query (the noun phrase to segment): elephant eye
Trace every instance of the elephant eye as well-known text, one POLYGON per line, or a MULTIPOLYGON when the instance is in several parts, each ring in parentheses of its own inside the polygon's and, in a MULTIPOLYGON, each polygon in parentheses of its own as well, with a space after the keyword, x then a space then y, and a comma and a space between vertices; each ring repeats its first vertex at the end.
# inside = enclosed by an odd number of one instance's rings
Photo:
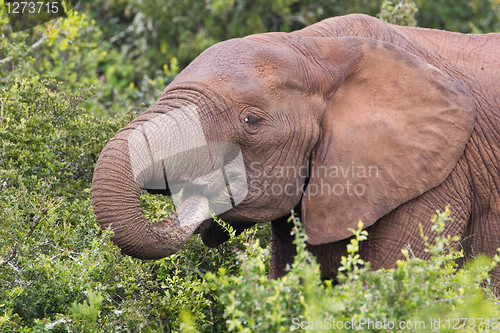
POLYGON ((257 124, 260 120, 260 118, 253 114, 249 114, 244 118, 244 122, 248 124, 253 125, 257 124))
POLYGON ((243 126, 243 128, 247 133, 252 135, 257 133, 260 129, 261 128, 261 124, 264 119, 257 115, 253 112, 249 110, 246 110, 248 111, 242 113, 240 117, 241 117, 240 120, 243 126))

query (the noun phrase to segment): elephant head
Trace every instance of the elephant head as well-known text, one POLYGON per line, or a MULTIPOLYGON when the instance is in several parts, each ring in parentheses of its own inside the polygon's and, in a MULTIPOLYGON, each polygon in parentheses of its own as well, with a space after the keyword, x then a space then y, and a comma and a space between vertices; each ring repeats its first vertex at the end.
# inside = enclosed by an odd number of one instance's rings
POLYGON ((413 55, 388 43, 357 37, 305 37, 282 33, 268 33, 219 43, 206 50, 175 78, 155 104, 120 131, 105 146, 96 165, 92 193, 94 210, 101 228, 111 227, 114 232, 113 240, 125 253, 138 258, 160 258, 176 252, 194 232, 199 231, 205 244, 215 246, 226 239, 211 219, 210 210, 240 230, 259 222, 266 222, 283 216, 300 203, 303 222, 311 244, 323 244, 350 237, 350 231, 362 219, 367 227, 398 206, 440 184, 452 170, 463 151, 471 133, 475 115, 472 99, 467 89, 437 69, 413 55), (174 217, 156 224, 149 223, 140 211, 139 196, 142 188, 174 197, 177 211, 174 217))

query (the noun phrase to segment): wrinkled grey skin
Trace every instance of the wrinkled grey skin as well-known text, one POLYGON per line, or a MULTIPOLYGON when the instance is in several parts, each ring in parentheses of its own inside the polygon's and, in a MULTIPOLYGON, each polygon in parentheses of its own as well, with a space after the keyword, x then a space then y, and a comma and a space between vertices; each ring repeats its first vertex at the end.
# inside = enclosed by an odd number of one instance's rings
MULTIPOLYGON (((500 64, 497 59, 500 52, 499 34, 469 35, 433 30, 395 26, 364 15, 349 15, 329 19, 290 34, 275 33, 255 35, 218 44, 205 51, 168 86, 158 102, 119 132, 105 147, 96 166, 93 183, 93 206, 101 228, 111 227, 115 233, 113 240, 126 254, 145 259, 161 258, 177 251, 194 232, 200 232, 205 245, 215 247, 228 239, 227 234, 207 216, 226 189, 236 188, 245 196, 232 195, 231 204, 218 215, 240 232, 256 223, 272 221, 271 278, 283 275, 295 252, 287 219, 290 209, 298 210, 310 238, 308 247, 317 256, 323 275, 329 279, 335 276, 349 236, 348 230, 362 218, 369 230, 369 240, 361 244, 361 255, 376 269, 394 267, 402 248, 409 247, 417 257, 428 258, 420 238, 419 222, 430 235, 429 216, 450 203, 454 221, 446 226, 446 233, 461 236, 466 258, 481 253, 494 254, 500 245, 500 64), (240 149, 244 166, 234 167, 238 185, 227 181, 214 191, 213 180, 196 184, 193 191, 184 191, 178 203, 176 216, 154 225, 144 219, 138 200, 141 188, 167 195, 171 194, 171 182, 186 180, 185 171, 204 163, 197 157, 177 158, 147 163, 138 174, 133 156, 154 156, 168 150, 167 156, 212 142, 230 143, 240 149), (314 183, 323 180, 309 173, 298 173, 276 176, 277 167, 310 170, 319 165, 349 166, 351 162, 364 166, 373 165, 380 174, 360 177, 359 195, 306 195, 314 183), (160 148, 144 143, 145 152, 133 153, 143 145, 130 145, 131 133, 160 115, 171 117, 151 136, 165 138, 160 148), (187 130, 186 124, 175 120, 173 114, 186 107, 193 108, 200 125, 187 130), (287 193, 261 193, 265 183, 288 189, 287 193), (153 187, 151 178, 167 185, 153 187), (246 187, 241 181, 242 173, 247 177, 246 187)), ((203 153, 211 159, 209 172, 225 169, 224 161, 208 147, 203 153)), ((500 277, 498 268, 493 277, 500 277)))

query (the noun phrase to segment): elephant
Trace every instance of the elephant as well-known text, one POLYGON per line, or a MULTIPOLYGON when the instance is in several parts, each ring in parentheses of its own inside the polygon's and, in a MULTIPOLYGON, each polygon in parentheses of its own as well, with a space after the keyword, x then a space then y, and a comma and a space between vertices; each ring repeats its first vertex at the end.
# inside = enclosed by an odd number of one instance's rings
MULTIPOLYGON (((369 233, 368 240, 361 243, 360 254, 374 269, 394 267, 405 246, 418 258, 429 258, 420 235, 419 223, 426 234, 431 234, 430 215, 450 204, 453 220, 446 225, 445 234, 460 236, 466 260, 480 253, 494 255, 500 244, 500 34, 464 34, 430 29, 398 26, 359 13, 330 18, 291 33, 269 32, 220 42, 205 50, 166 87, 160 99, 107 142, 96 164, 92 187, 93 208, 101 228, 111 228, 114 233, 112 240, 125 254, 142 259, 162 258, 178 251, 194 233, 199 233, 205 245, 215 248, 230 238, 228 232, 213 220, 217 215, 239 233, 257 223, 271 222, 270 278, 277 278, 284 275, 296 252, 288 219, 292 210, 299 214, 307 236, 307 247, 317 258, 324 278, 335 278, 353 229, 361 219, 369 233), (145 219, 138 201, 142 190, 175 198, 176 214, 154 225, 145 219)), ((498 267, 491 275, 498 281, 500 274, 498 267)))

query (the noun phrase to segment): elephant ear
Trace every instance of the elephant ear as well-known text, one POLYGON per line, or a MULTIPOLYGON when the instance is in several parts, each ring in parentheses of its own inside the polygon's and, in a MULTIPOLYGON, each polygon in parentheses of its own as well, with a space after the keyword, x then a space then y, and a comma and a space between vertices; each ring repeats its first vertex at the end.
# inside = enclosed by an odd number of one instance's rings
POLYGON ((310 158, 310 177, 302 202, 302 212, 309 243, 315 245, 337 241, 352 236, 351 228, 356 229, 360 219, 366 228, 400 205, 418 196, 443 182, 455 166, 460 157, 471 134, 475 118, 475 107, 469 91, 440 70, 417 57, 391 44, 370 39, 348 37, 344 38, 299 38, 298 42, 305 49, 313 49, 322 74, 316 80, 324 80, 326 73, 336 73, 330 87, 324 91, 326 109, 320 117, 321 137, 310 158), (339 70, 345 72, 338 80, 339 70))

